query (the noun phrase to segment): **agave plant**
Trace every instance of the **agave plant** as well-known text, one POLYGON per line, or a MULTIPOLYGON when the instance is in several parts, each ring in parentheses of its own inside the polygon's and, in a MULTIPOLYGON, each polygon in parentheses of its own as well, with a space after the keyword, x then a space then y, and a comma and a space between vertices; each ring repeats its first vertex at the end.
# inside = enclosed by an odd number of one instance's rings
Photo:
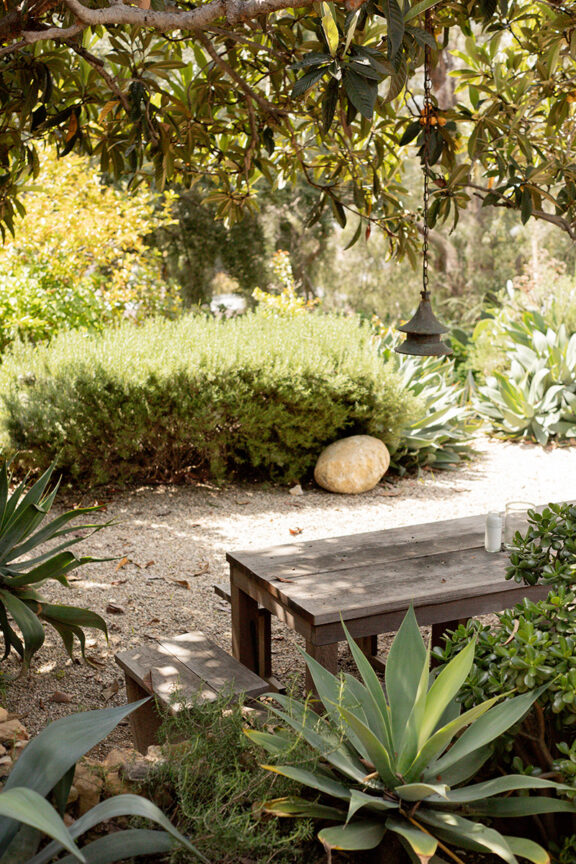
POLYGON ((399 340, 390 330, 379 328, 378 351, 386 361, 393 362, 405 389, 417 397, 419 409, 418 416, 403 427, 399 446, 391 451, 391 466, 401 473, 425 467, 442 470, 453 470, 473 455, 471 441, 480 424, 473 418, 468 397, 467 388, 455 382, 452 368, 446 363, 445 358, 416 358, 395 354, 394 349, 399 340))
POLYGON ((311 817, 338 823, 320 830, 318 837, 328 849, 355 850, 369 849, 378 846, 388 832, 398 837, 412 861, 427 864, 461 860, 450 847, 492 853, 510 864, 517 864, 517 855, 537 864, 549 862, 547 851, 530 839, 505 835, 479 821, 477 817, 516 817, 553 812, 576 812, 574 802, 551 797, 510 796, 514 791, 540 790, 570 791, 568 786, 531 776, 512 775, 471 783, 492 752, 492 742, 523 717, 544 688, 502 701, 499 695, 462 713, 457 696, 473 665, 475 641, 471 642, 430 681, 429 654, 420 634, 414 613, 410 609, 391 647, 386 668, 386 694, 365 655, 345 632, 362 680, 346 675, 335 677, 308 655, 306 660, 327 714, 321 719, 305 704, 278 694, 273 695, 281 707, 270 709, 289 727, 272 732, 246 730, 247 735, 277 757, 287 753, 303 738, 317 759, 317 768, 265 764, 266 769, 289 777, 329 797, 328 802, 292 797, 264 802, 264 810, 275 815, 311 817))
POLYGON ((67 574, 81 565, 101 559, 86 556, 78 557, 69 548, 86 538, 86 532, 93 533, 110 523, 78 524, 75 520, 98 509, 94 507, 76 509, 66 512, 42 525, 52 507, 58 488, 49 489, 53 468, 49 468, 28 490, 26 478, 10 493, 11 477, 4 462, 0 471, 0 627, 5 643, 4 660, 10 653, 12 648, 21 656, 24 672, 28 667, 33 656, 41 647, 45 639, 44 623, 50 624, 59 634, 67 651, 71 656, 75 637, 79 643, 84 657, 85 643, 84 627, 96 628, 107 634, 106 624, 102 617, 89 610, 46 602, 36 589, 46 581, 53 579, 68 587, 67 574), (49 550, 37 551, 38 547, 55 542, 49 550), (21 635, 12 627, 11 619, 17 626, 21 635))
POLYGON ((199 860, 208 863, 206 858, 179 832, 153 803, 139 795, 123 794, 104 800, 80 817, 68 828, 61 817, 65 807, 73 780, 75 763, 114 729, 118 723, 148 700, 141 700, 126 706, 85 712, 68 716, 52 723, 30 742, 18 760, 0 794, 0 864, 48 864, 57 857, 59 864, 73 864, 76 860, 88 864, 110 864, 135 856, 165 853, 177 846, 183 846, 199 860), (152 821, 161 827, 162 831, 139 828, 116 831, 92 840, 79 848, 77 840, 104 820, 132 816, 152 821), (39 846, 46 836, 54 839, 38 851, 39 846), (50 793, 57 806, 45 800, 50 793), (70 853, 64 857, 58 857, 65 851, 70 853))

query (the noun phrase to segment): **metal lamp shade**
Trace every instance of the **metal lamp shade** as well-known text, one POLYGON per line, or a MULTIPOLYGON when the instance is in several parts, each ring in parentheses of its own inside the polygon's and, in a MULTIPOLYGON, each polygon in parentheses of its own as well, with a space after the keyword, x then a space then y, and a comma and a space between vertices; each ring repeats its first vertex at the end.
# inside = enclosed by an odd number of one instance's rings
POLYGON ((405 341, 394 350, 398 353, 419 356, 441 356, 453 354, 452 348, 440 339, 441 335, 448 332, 447 328, 439 322, 432 310, 428 292, 424 290, 421 294, 422 298, 415 314, 409 322, 396 329, 407 334, 405 341))

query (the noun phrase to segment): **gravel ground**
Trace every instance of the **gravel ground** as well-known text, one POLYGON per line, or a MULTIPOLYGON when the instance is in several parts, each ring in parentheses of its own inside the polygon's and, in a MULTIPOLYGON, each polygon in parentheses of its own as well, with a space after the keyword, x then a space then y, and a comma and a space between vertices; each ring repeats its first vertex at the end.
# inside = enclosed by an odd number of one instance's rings
MULTIPOLYGON (((543 449, 537 446, 478 439, 478 457, 457 472, 426 473, 421 477, 383 483, 362 496, 340 496, 307 487, 302 496, 293 497, 286 488, 266 488, 236 484, 221 489, 211 485, 143 487, 107 499, 105 517, 116 522, 81 544, 84 554, 115 556, 118 560, 85 566, 70 590, 49 586, 43 592, 54 601, 87 607, 105 616, 111 632, 109 645, 99 633, 88 638, 88 651, 97 668, 70 661, 55 634, 48 628, 45 646, 37 656, 30 676, 8 684, 1 700, 9 710, 19 715, 32 735, 48 722, 72 711, 123 703, 125 698, 122 680, 113 658, 115 652, 139 643, 148 636, 170 635, 199 628, 228 651, 231 639, 229 606, 214 594, 213 584, 227 585, 226 551, 294 542, 296 532, 300 541, 331 537, 503 509, 506 500, 519 500, 540 503, 576 498, 576 448, 543 449)), ((274 674, 284 681, 303 670, 296 648, 299 638, 277 622, 273 628, 274 674)), ((108 742, 108 747, 129 743, 127 727, 120 727, 108 742)), ((18 672, 18 662, 9 659, 1 668, 8 676, 18 672)))

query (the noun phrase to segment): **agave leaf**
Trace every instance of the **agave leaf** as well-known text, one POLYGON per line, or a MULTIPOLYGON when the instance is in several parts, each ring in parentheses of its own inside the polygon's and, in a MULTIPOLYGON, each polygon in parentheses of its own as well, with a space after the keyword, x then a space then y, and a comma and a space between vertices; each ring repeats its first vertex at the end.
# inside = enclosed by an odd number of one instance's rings
POLYGON ((289 736, 277 733, 271 733, 246 728, 242 730, 246 736, 260 746, 273 755, 282 755, 293 746, 295 740, 293 736, 289 736))
POLYGON ((403 774, 412 763, 419 749, 419 743, 420 731, 425 718, 427 702, 427 694, 429 681, 430 655, 430 646, 427 647, 426 659, 421 669, 421 674, 414 700, 413 706, 407 721, 405 730, 396 761, 396 773, 403 774))
MULTIPOLYGON (((352 695, 349 688, 345 686, 342 680, 328 671, 317 661, 305 652, 301 651, 306 661, 319 697, 329 715, 338 728, 341 719, 337 708, 341 704, 358 712, 356 695, 352 695)), ((347 729, 346 732, 347 736, 363 758, 368 758, 361 740, 347 729)), ((363 709, 363 704, 367 699, 367 694, 362 693, 359 708, 363 709)))
POLYGON ((353 657, 359 672, 364 683, 371 696, 373 704, 382 717, 383 731, 383 740, 390 751, 392 748, 392 735, 389 706, 386 700, 383 688, 374 670, 365 654, 364 654, 350 635, 346 627, 343 622, 344 632, 353 657))
MULTIPOLYGON (((467 726, 475 722, 502 698, 501 696, 496 696, 468 710, 437 731, 428 740, 405 775, 407 780, 420 778, 426 781, 438 778, 437 762, 432 761, 445 750, 456 735, 467 726)), ((463 754, 464 758, 469 754, 463 754)))
POLYGON ((360 821, 344 825, 325 828, 319 832, 318 836, 325 848, 350 851, 355 851, 375 848, 380 843, 386 832, 385 824, 381 821, 360 821))
POLYGON ((292 817, 303 817, 323 819, 338 821, 344 821, 346 812, 330 806, 324 805, 294 796, 289 796, 270 800, 265 802, 261 805, 261 809, 265 812, 279 816, 292 817))
MULTIPOLYGON (((150 820, 161 826, 167 834, 204 862, 209 863, 205 857, 177 830, 157 806, 147 799, 133 794, 122 794, 102 801, 76 820, 69 829, 71 837, 76 839, 102 822, 122 816, 134 816, 150 820)), ((61 844, 55 840, 35 856, 34 864, 47 864, 55 854, 59 853, 61 844)), ((128 858, 128 852, 123 856, 128 858)))
POLYGON ((554 789, 558 791, 573 791, 572 787, 552 781, 525 775, 507 775, 496 779, 449 791, 444 797, 448 802, 469 803, 481 800, 507 792, 530 789, 554 789))
MULTIPOLYGON (((309 727, 307 720, 301 721, 269 704, 268 709, 278 716, 302 736, 302 738, 328 762, 346 776, 355 781, 361 783, 366 775, 366 770, 359 758, 354 754, 350 752, 349 748, 338 739, 327 725, 320 723, 322 734, 309 727)), ((316 716, 316 723, 320 722, 316 716)), ((275 694, 276 700, 279 694, 275 694)))
MULTIPOLYGON (((76 860, 84 862, 85 858, 75 844, 73 839, 61 818, 52 806, 38 793, 34 790, 20 787, 3 791, 0 795, 0 817, 5 821, 15 821, 17 831, 19 823, 26 824, 57 840, 60 848, 64 848, 73 854, 76 860)), ((0 843, 0 848, 5 850, 8 846, 0 843)))
MULTIPOLYGON (((53 722, 28 743, 27 747, 14 766, 4 786, 4 790, 19 787, 26 787, 43 796, 47 795, 56 784, 82 756, 109 734, 119 722, 148 700, 140 700, 128 705, 107 709, 95 710, 67 716, 53 722), (63 741, 67 742, 66 748, 61 747, 63 741)), ((0 818, 0 848, 6 848, 9 842, 18 830, 18 824, 12 819, 0 818)))
POLYGON ((435 828, 435 834, 441 839, 445 838, 449 841, 465 849, 490 852, 500 857, 509 864, 518 864, 517 860, 504 838, 499 832, 480 823, 476 823, 452 813, 444 813, 432 811, 428 808, 418 810, 418 817, 420 821, 435 828))
POLYGON ((495 798, 477 802, 467 808, 469 813, 474 816, 492 816, 502 818, 519 817, 560 812, 576 814, 576 803, 572 801, 541 796, 519 796, 517 797, 495 798))
POLYGON ((394 772, 391 761, 390 755, 378 737, 352 712, 346 709, 342 706, 339 706, 339 710, 345 722, 345 732, 346 726, 350 727, 353 731, 361 740, 370 760, 374 766, 380 777, 388 788, 393 788, 398 785, 399 781, 394 772))
POLYGON ((420 727, 419 748, 420 750, 433 732, 446 709, 459 691, 466 680, 473 664, 477 638, 473 638, 464 649, 457 654, 440 672, 431 687, 426 698, 425 713, 420 727))
POLYGON ((438 843, 437 839, 414 824, 410 824, 407 820, 394 817, 389 817, 386 822, 386 828, 404 838, 414 852, 421 864, 427 864, 435 853, 438 847, 438 843))
MULTIPOLYGON (((451 788, 465 782, 476 775, 480 769, 490 757, 493 753, 494 749, 493 745, 486 745, 485 747, 475 750, 468 756, 461 759, 454 765, 444 770, 441 776, 441 781, 451 788)), ((433 778, 428 777, 429 780, 433 778)))
POLYGON ((550 864, 550 857, 547 851, 537 843, 529 839, 511 836, 505 836, 506 842, 514 854, 527 859, 535 864, 550 864))
POLYGON ((106 622, 100 615, 90 610, 79 607, 56 604, 47 604, 42 604, 41 616, 58 622, 65 625, 73 625, 77 627, 89 627, 101 630, 107 636, 108 635, 106 622))
MULTIPOLYGON (((128 829, 99 838, 84 846, 82 852, 87 864, 110 864, 137 856, 154 855, 170 852, 176 845, 174 839, 164 832, 144 829, 128 829)), ((73 864, 75 859, 68 855, 58 859, 58 864, 73 864)), ((26 862, 26 864, 33 864, 35 859, 26 862)))
MULTIPOLYGON (((69 535, 71 532, 88 531, 92 534, 111 524, 113 520, 102 523, 68 524, 74 520, 88 513, 100 510, 100 506, 95 507, 79 508, 64 513, 56 517, 21 544, 13 548, 10 553, 12 558, 16 559, 42 544, 56 538, 69 535)), ((85 539, 89 534, 84 535, 67 541, 67 545, 72 545, 85 539)), ((52 549, 52 553, 56 550, 52 549)))
POLYGON ((441 775, 442 771, 458 762, 460 758, 491 742, 522 718, 533 704, 545 690, 548 684, 533 691, 513 698, 491 708, 464 732, 445 755, 438 760, 432 769, 435 775, 441 775))
POLYGON ((347 814, 346 823, 350 821, 357 811, 362 808, 366 808, 373 811, 381 811, 398 810, 398 802, 385 799, 381 796, 371 795, 356 789, 352 789, 351 792, 349 809, 347 814))
POLYGON ((449 787, 445 784, 438 784, 420 783, 419 782, 397 786, 394 791, 402 799, 406 801, 420 801, 434 796, 440 799, 448 799, 449 787))
POLYGON ((423 668, 427 661, 427 652, 419 630, 413 608, 410 607, 395 637, 390 649, 386 666, 385 679, 391 718, 392 738, 395 752, 399 752, 409 718, 419 690, 423 668))
POLYGON ((22 658, 24 654, 24 646, 20 638, 9 622, 7 617, 6 610, 0 601, 0 629, 2 632, 5 644, 5 651, 2 659, 4 660, 9 656, 12 646, 22 658))
POLYGON ((8 590, 0 589, 0 599, 18 626, 22 634, 24 651, 22 656, 24 671, 28 668, 32 657, 41 647, 45 638, 44 629, 37 616, 25 603, 8 590))
POLYGON ((56 579, 66 586, 67 582, 65 578, 66 574, 83 565, 89 563, 111 561, 116 559, 112 557, 97 558, 92 556, 83 556, 79 558, 69 551, 65 551, 57 554, 34 568, 28 572, 11 579, 10 585, 16 587, 28 584, 36 584, 44 581, 48 579, 56 579))
POLYGON ((316 771, 289 766, 265 765, 260 766, 266 770, 281 775, 331 796, 349 801, 351 793, 349 788, 332 777, 319 769, 316 771))

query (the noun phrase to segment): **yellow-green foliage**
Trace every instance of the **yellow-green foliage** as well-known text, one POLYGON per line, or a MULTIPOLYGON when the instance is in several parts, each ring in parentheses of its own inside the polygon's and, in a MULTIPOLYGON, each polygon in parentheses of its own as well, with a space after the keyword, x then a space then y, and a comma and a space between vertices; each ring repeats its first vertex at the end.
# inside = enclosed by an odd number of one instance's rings
POLYGON ((413 399, 403 391, 398 377, 378 356, 369 329, 355 319, 315 314, 282 319, 253 314, 226 321, 186 316, 176 321, 150 320, 138 329, 127 326, 93 335, 62 334, 49 345, 34 349, 20 345, 0 370, 0 393, 4 394, 3 422, 10 450, 19 451, 29 464, 46 465, 53 460, 71 476, 88 480, 175 478, 193 466, 207 465, 214 476, 240 474, 289 480, 300 478, 310 469, 323 446, 344 434, 372 433, 395 445, 413 399))
POLYGON ((272 259, 272 269, 282 289, 278 295, 264 291, 257 287, 251 295, 257 300, 259 311, 266 316, 293 317, 313 310, 320 300, 306 300, 297 294, 289 253, 285 251, 279 250, 274 255, 272 259))
POLYGON ((143 190, 130 195, 118 186, 105 185, 88 160, 71 154, 63 161, 48 152, 44 157, 38 184, 25 195, 26 214, 17 225, 16 235, 0 247, 0 350, 17 338, 37 342, 48 338, 61 329, 99 329, 107 323, 127 318, 137 321, 152 313, 171 314, 179 309, 179 302, 162 275, 162 256, 146 245, 144 238, 168 219, 168 200, 161 206, 158 198, 143 190))

